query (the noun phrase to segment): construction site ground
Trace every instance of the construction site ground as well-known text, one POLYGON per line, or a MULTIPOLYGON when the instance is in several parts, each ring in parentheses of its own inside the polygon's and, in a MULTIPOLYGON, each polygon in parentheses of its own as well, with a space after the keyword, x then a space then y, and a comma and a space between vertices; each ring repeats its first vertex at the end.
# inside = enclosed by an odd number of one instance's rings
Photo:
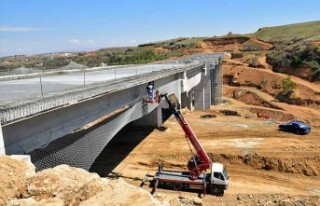
MULTIPOLYGON (((230 185, 223 198, 207 195, 203 200, 205 204, 210 205, 214 202, 223 205, 238 205, 250 203, 256 203, 284 201, 300 201, 320 205, 320 127, 313 127, 311 134, 301 135, 278 131, 278 120, 257 118, 249 109, 248 105, 229 99, 228 103, 218 106, 206 111, 190 111, 185 108, 182 112, 186 119, 211 158, 215 161, 223 163, 227 167, 230 178, 230 185), (218 111, 223 109, 230 109, 237 112, 242 116, 226 116, 218 111), (210 113, 212 118, 202 118, 203 114, 210 117, 210 113)), ((145 174, 154 174, 159 163, 163 165, 165 169, 174 170, 186 170, 186 164, 191 155, 184 134, 177 121, 172 116, 158 129, 153 129, 129 126, 115 137, 98 159, 96 163, 100 171, 100 175, 105 176, 110 172, 115 176, 123 176, 128 183, 138 186, 145 174)), ((159 189, 156 197, 160 200, 180 198, 192 199, 198 195, 197 193, 184 192, 159 189)), ((144 189, 150 191, 152 190, 146 185, 144 189)))
MULTIPOLYGON (((224 79, 223 94, 225 98, 224 105, 214 106, 208 111, 191 111, 183 108, 182 113, 203 146, 213 161, 223 163, 227 168, 230 178, 229 188, 225 193, 224 197, 216 197, 208 194, 202 200, 205 205, 320 205, 320 112, 319 105, 320 83, 313 83, 295 76, 290 77, 297 85, 295 96, 306 102, 302 106, 279 101, 276 97, 282 88, 281 81, 289 75, 273 72, 264 60, 265 69, 257 69, 248 67, 243 61, 230 59, 226 57, 223 65, 224 79), (279 124, 293 119, 303 120, 312 126, 312 132, 306 135, 299 135, 278 130, 279 124), (240 116, 225 116, 220 110, 227 110, 236 111, 240 116)), ((186 166, 191 154, 183 131, 172 115, 159 129, 128 126, 121 131, 109 144, 96 161, 92 168, 102 176, 123 177, 128 183, 139 186, 142 179, 147 173, 151 175, 155 173, 159 164, 170 170, 187 170, 186 166)), ((199 195, 195 193, 159 189, 154 197, 162 201, 166 201, 173 205, 178 205, 182 202, 192 199, 199 195), (179 199, 178 203, 174 200, 179 199)), ((151 192, 151 189, 146 185, 144 189, 151 192)))

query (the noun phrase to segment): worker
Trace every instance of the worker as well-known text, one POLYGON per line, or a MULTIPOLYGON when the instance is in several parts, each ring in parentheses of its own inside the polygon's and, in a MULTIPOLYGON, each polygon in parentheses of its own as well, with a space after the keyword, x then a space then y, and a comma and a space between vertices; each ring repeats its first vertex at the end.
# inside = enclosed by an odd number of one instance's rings
POLYGON ((146 88, 147 90, 147 94, 148 100, 147 98, 148 102, 153 102, 154 98, 153 95, 154 97, 154 81, 150 82, 149 82, 146 88))

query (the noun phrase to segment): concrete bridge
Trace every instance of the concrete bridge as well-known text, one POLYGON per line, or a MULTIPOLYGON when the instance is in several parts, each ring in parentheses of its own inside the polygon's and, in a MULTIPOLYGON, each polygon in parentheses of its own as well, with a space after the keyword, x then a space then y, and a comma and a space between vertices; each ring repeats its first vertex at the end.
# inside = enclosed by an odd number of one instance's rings
POLYGON ((147 82, 155 81, 155 89, 169 94, 175 94, 181 104, 180 106, 202 110, 209 109, 211 105, 220 103, 222 96, 222 72, 220 66, 223 54, 201 54, 163 64, 161 69, 134 75, 89 85, 79 88, 71 89, 71 91, 54 93, 53 95, 23 102, 24 103, 1 106, 2 131, 0 126, 0 154, 30 154, 33 163, 40 169, 62 164, 67 164, 88 170, 96 158, 118 131, 131 122, 137 125, 147 125, 157 127, 162 126, 162 107, 166 106, 163 102, 150 104, 145 102, 147 82), (171 66, 164 66, 170 64, 171 66))

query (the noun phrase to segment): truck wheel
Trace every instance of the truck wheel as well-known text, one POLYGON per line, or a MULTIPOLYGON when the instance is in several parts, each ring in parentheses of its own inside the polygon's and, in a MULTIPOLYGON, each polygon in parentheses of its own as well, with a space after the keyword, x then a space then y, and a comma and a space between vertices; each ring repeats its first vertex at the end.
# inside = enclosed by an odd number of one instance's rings
POLYGON ((169 189, 170 189, 172 185, 171 184, 170 182, 165 182, 164 184, 164 188, 169 189))
POLYGON ((211 190, 211 194, 215 195, 219 195, 220 193, 220 188, 218 187, 212 187, 211 190))
POLYGON ((220 196, 223 197, 224 195, 224 189, 221 188, 220 192, 220 196))
POLYGON ((181 191, 183 187, 184 186, 180 183, 174 183, 172 186, 173 190, 177 191, 181 191))

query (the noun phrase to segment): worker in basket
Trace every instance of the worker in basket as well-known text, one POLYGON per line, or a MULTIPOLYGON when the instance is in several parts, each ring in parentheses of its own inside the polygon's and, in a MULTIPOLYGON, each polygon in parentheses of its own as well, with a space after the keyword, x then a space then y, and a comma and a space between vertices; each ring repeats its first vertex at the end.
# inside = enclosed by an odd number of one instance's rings
POLYGON ((152 82, 149 82, 146 88, 147 90, 147 101, 152 103, 153 101, 154 103, 154 81, 150 81, 152 82))

